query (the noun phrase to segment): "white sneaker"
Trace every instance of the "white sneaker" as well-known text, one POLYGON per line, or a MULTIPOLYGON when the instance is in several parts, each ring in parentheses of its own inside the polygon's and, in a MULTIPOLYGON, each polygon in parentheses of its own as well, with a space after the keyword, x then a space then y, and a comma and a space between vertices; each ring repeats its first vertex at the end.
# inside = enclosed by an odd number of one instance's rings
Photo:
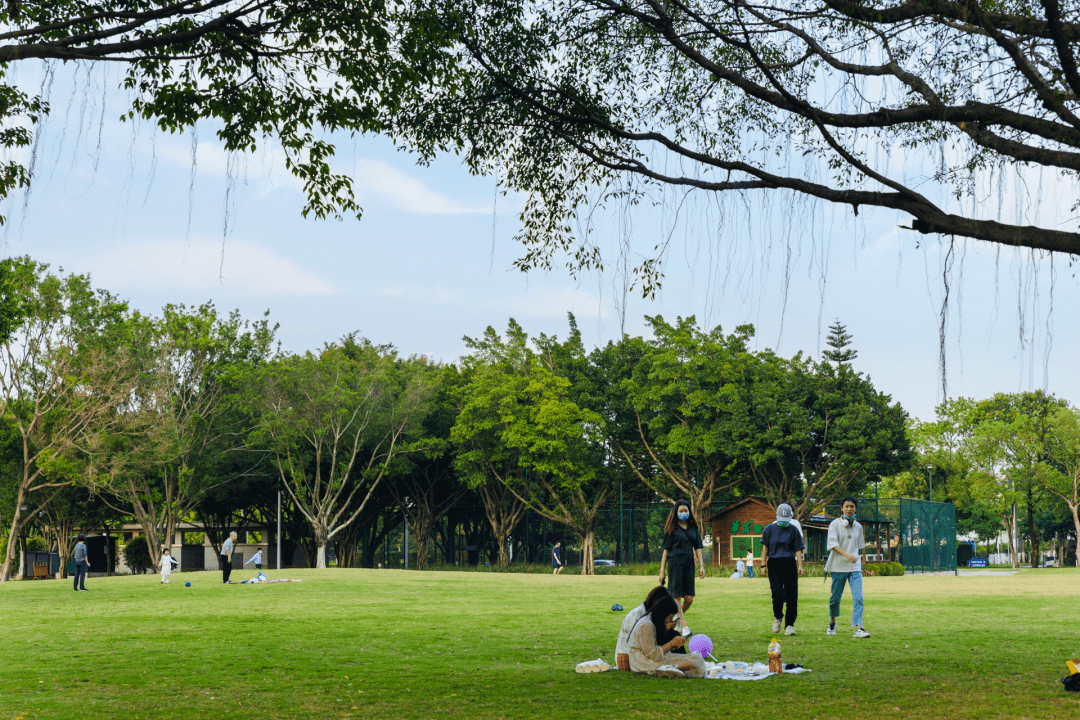
POLYGON ((778 619, 773 622, 772 628, 772 633, 779 633, 781 629, 781 620, 778 619))
POLYGON ((785 635, 790 636, 792 636, 796 635, 796 631, 793 625, 788 625, 785 630, 785 635))
POLYGON ((837 634, 836 628, 836 624, 834 622, 830 622, 827 631, 827 635, 833 635, 833 636, 837 634))
POLYGON ((871 635, 861 627, 857 627, 853 633, 853 638, 869 638, 871 635))

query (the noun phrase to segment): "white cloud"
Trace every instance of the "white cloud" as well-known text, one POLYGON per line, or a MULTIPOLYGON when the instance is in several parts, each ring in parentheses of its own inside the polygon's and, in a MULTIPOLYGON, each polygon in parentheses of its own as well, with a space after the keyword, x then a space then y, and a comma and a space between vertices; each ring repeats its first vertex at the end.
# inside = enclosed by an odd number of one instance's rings
MULTIPOLYGON (((361 199, 366 197, 379 200, 389 208, 420 215, 452 215, 481 214, 490 212, 490 208, 471 207, 446 197, 428 187, 421 181, 380 160, 368 159, 357 159, 354 180, 354 188, 361 199)), ((340 168, 334 169, 344 174, 351 174, 340 168)))
POLYGON ((121 294, 128 289, 164 288, 190 290, 225 290, 247 295, 328 295, 338 292, 337 288, 290 260, 258 244, 243 240, 227 240, 223 247, 220 241, 202 238, 189 241, 175 240, 137 242, 94 254, 85 261, 96 285, 107 287, 121 294))
MULTIPOLYGON (((367 158, 357 158, 354 165, 343 161, 334 164, 333 172, 353 177, 355 194, 366 210, 376 206, 418 215, 457 215, 489 213, 491 208, 467 205, 450 198, 431 188, 419 179, 382 160, 367 158)), ((261 198, 282 187, 290 188, 299 193, 303 193, 303 183, 286 170, 284 160, 273 150, 269 148, 251 155, 243 155, 237 170, 256 186, 256 195, 261 198)), ((218 143, 203 142, 198 145, 196 153, 196 178, 203 177, 224 178, 227 173, 227 155, 218 143)), ((174 142, 157 149, 158 158, 176 167, 190 169, 191 163, 190 148, 174 142)))

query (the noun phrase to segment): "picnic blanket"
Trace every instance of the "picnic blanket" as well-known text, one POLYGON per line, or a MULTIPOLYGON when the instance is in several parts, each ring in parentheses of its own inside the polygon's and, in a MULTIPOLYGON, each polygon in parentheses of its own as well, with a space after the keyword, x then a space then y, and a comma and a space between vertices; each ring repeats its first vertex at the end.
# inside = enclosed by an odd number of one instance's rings
MULTIPOLYGON (((726 661, 718 663, 706 662, 706 679, 740 680, 745 681, 761 680, 780 673, 770 673, 767 664, 759 662, 749 663, 734 661, 726 661)), ((807 668, 799 667, 784 670, 784 674, 798 674, 811 671, 807 668)))

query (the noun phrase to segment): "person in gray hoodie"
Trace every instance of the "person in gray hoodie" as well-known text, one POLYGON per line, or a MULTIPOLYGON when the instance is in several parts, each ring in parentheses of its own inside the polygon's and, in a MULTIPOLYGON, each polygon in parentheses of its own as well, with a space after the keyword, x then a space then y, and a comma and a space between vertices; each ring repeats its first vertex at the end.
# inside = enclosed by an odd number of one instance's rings
POLYGON ((74 576, 74 591, 86 591, 85 584, 85 579, 90 565, 88 561, 87 547, 85 543, 85 535, 79 534, 77 538, 74 555, 76 566, 76 571, 74 576))

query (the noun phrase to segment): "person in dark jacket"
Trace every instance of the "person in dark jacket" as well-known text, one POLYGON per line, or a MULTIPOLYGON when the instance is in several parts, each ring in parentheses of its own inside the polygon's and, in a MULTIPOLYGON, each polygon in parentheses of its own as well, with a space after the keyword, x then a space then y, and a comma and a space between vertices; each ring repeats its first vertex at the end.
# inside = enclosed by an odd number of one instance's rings
POLYGON ((782 621, 786 624, 785 635, 794 635, 798 611, 798 577, 803 575, 803 555, 805 544, 801 533, 794 524, 792 508, 786 503, 778 506, 776 522, 766 526, 761 537, 763 572, 769 579, 772 597, 774 620, 771 632, 779 633, 782 621), (786 619, 784 613, 786 603, 786 619))
POLYGON ((679 605, 678 615, 685 635, 689 633, 684 614, 690 607, 695 597, 695 560, 699 570, 700 579, 705 579, 705 570, 702 554, 703 544, 697 524, 692 514, 689 502, 683 499, 677 499, 664 526, 663 550, 659 578, 661 584, 665 583, 665 569, 667 569, 668 591, 679 605))
POLYGON ((74 591, 86 591, 85 584, 86 575, 90 566, 88 560, 87 547, 85 541, 85 535, 79 534, 77 538, 74 555, 76 566, 76 570, 73 581, 73 587, 74 591))

